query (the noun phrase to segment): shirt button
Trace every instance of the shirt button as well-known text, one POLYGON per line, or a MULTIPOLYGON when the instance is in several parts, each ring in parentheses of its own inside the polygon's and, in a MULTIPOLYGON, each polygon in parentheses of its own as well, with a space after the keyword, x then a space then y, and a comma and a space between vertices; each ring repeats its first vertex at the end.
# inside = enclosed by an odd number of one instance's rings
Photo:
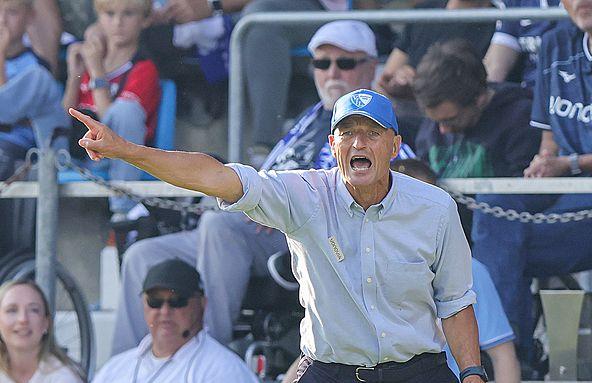
POLYGON ((364 221, 366 222, 364 223, 368 223, 369 221, 369 220, 367 217, 364 221))
POLYGON ((384 361, 388 361, 388 357, 384 357, 383 359, 384 361))
POLYGON ((384 332, 382 332, 381 335, 382 338, 385 338, 386 337, 386 333, 384 332))
POLYGON ((368 282, 366 283, 372 283, 372 278, 371 277, 367 277, 366 281, 368 282))
POLYGON ((373 310, 376 308, 374 307, 376 306, 372 305, 369 307, 373 310))
POLYGON ((368 247, 365 249, 366 253, 370 253, 371 249, 368 247))

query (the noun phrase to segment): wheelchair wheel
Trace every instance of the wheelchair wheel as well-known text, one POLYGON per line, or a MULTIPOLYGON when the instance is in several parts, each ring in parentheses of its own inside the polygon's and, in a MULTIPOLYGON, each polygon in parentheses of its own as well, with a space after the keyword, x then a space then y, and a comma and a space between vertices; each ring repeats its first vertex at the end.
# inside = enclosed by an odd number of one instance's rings
MULTIPOLYGON (((71 359, 77 363, 87 375, 89 382, 95 366, 94 334, 89 311, 80 289, 72 276, 59 262, 56 266, 56 295, 54 325, 56 340, 58 344, 68 355, 71 359)), ((3 283, 10 280, 35 278, 35 259, 32 254, 6 260, 0 267, 0 282, 3 283)))

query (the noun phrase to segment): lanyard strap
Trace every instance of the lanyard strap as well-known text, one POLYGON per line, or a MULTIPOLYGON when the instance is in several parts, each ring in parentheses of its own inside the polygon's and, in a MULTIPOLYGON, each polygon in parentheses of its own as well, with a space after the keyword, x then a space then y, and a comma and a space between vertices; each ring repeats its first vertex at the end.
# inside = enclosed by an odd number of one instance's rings
MULTIPOLYGON (((172 360, 172 355, 165 363, 161 365, 158 369, 146 383, 153 383, 166 367, 172 360)), ((137 379, 138 377, 139 371, 142 361, 145 356, 146 355, 141 355, 138 359, 134 373, 133 378, 133 383, 137 383, 137 379)))

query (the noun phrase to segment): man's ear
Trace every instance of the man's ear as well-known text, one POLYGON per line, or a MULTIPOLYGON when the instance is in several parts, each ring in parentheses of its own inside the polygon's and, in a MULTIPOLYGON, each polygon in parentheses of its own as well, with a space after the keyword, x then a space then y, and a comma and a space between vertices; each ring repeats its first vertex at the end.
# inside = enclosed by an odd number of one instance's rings
POLYGON ((336 155, 334 147, 335 143, 335 137, 333 134, 329 134, 331 135, 328 135, 328 141, 330 145, 332 154, 334 158, 335 157, 336 159, 336 155))
POLYGON ((402 141, 402 137, 400 134, 396 134, 394 138, 393 151, 391 159, 393 159, 397 157, 399 153, 401 146, 402 141))

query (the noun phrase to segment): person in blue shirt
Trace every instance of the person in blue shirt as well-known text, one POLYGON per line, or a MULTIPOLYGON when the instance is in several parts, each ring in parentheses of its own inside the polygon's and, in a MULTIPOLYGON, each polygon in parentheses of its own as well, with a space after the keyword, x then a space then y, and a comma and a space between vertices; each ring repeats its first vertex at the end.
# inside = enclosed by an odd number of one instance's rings
MULTIPOLYGON (((56 148, 66 148, 68 141, 66 134, 70 122, 60 104, 61 95, 60 88, 50 72, 48 64, 23 44, 23 34, 32 21, 34 13, 32 0, 0 0, 0 182, 13 175, 19 162, 24 161, 27 151, 34 147, 43 147, 51 144, 56 148)), ((30 240, 27 230, 23 225, 16 223, 15 200, 0 201, 0 213, 6 225, 0 233, 0 252, 12 251, 15 247, 30 246, 30 240)))
MULTIPOLYGON (((552 20, 535 20, 524 19, 520 20, 499 20, 484 61, 488 74, 488 80, 494 82, 508 81, 510 74, 514 74, 519 78, 515 78, 525 87, 532 88, 535 82, 535 73, 542 34, 556 27, 558 21, 552 20)), ((504 3, 507 8, 522 7, 534 7, 544 9, 559 6, 560 0, 505 0, 504 3)))
MULTIPOLYGON (((589 35, 592 30, 592 13, 588 12, 589 3, 581 0, 563 0, 563 4, 575 25, 555 29, 543 36, 539 59, 531 120, 531 127, 542 130, 541 144, 538 152, 524 171, 524 177, 556 177, 567 176, 588 177, 592 172, 592 78, 592 59, 589 35)), ((510 321, 517 333, 522 361, 530 362, 532 357, 532 336, 534 324, 531 307, 532 299, 529 288, 532 277, 566 274, 592 268, 592 220, 555 224, 525 224, 518 222, 502 222, 487 214, 475 213, 472 233, 474 256, 488 267, 510 321)), ((544 195, 501 195, 481 196, 480 201, 507 208, 534 213, 541 212, 545 214, 573 212, 592 208, 592 194, 572 194, 558 195, 548 194, 544 195)))
MULTIPOLYGON (((180 257, 197 267, 203 277, 211 302, 206 311, 206 322, 212 335, 220 342, 226 344, 232 340, 232 327, 239 315, 242 301, 250 275, 267 275, 266 263, 269 256, 279 251, 284 252, 288 250, 286 241, 282 233, 276 230, 263 229, 240 213, 207 212, 201 216, 197 229, 142 240, 132 245, 124 254, 122 268, 122 290, 116 317, 116 323, 112 351, 116 353, 135 346, 148 331, 141 315, 141 306, 136 299, 141 289, 141 282, 147 270, 156 263, 170 257, 180 257)), ((352 21, 327 23, 316 32, 309 48, 316 66, 313 73, 320 101, 303 112, 287 135, 280 140, 264 162, 262 170, 329 169, 336 165, 327 140, 327 130, 330 125, 332 107, 337 98, 351 90, 361 87, 369 87, 374 76, 376 49, 375 37, 369 26, 364 23, 352 21)))
MULTIPOLYGON (((492 363, 494 374, 493 378, 498 383, 520 383, 520 366, 516 355, 513 341, 515 337, 502 306, 497 291, 485 266, 477 260, 472 259, 473 289, 477 297, 477 301, 474 305, 475 314, 479 331, 479 346, 489 357, 492 363)), ((437 184, 437 176, 427 163, 414 158, 394 160, 391 164, 391 169, 397 172, 408 175, 430 184, 437 184)), ((292 383, 296 378, 296 372, 299 359, 288 369, 281 383, 292 383)), ((448 367, 458 376, 460 372, 455 360, 447 345, 444 350, 447 356, 448 367)))
POLYGON ((328 170, 258 171, 241 163, 225 165, 205 154, 164 151, 128 142, 103 124, 73 109, 69 113, 90 129, 79 142, 91 159, 120 158, 176 186, 193 189, 218 198, 220 209, 246 213, 249 218, 263 225, 276 228, 285 234, 292 257, 292 269, 300 286, 299 301, 306 311, 301 323, 301 350, 304 354, 297 374, 299 383, 373 381, 388 383, 404 381, 450 383, 459 381, 447 366, 443 346, 447 341, 461 370, 460 379, 465 383, 487 382, 487 377, 480 361, 477 326, 472 306, 476 301, 472 286, 470 250, 462 229, 455 201, 439 188, 389 170, 390 160, 398 155, 401 139, 391 102, 385 96, 366 89, 358 89, 342 96, 335 102, 328 139, 339 167, 328 170))
MULTIPOLYGON (((49 71, 49 65, 23 44, 23 36, 33 16, 33 0, 8 1, 2 0, 0 5, 0 180, 4 180, 13 173, 15 161, 23 160, 27 151, 33 147, 48 144, 53 141, 53 133, 56 128, 67 128, 68 122, 65 113, 61 108, 59 87, 49 71)), ((62 144, 67 142, 64 136, 62 144)))

